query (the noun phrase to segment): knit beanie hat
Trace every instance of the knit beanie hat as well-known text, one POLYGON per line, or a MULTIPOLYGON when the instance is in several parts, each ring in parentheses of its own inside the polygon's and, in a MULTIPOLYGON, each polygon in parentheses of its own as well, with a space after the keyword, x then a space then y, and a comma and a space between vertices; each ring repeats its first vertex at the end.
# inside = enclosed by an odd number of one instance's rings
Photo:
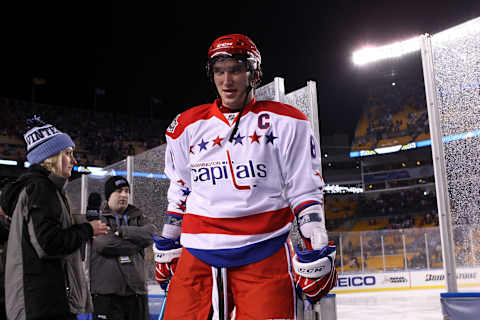
POLYGON ((130 188, 130 186, 126 178, 125 178, 121 176, 112 176, 106 181, 105 186, 105 199, 108 201, 111 194, 116 191, 116 190, 126 186, 130 188))
POLYGON ((52 125, 44 123, 39 117, 36 116, 32 119, 27 120, 27 125, 30 129, 23 135, 27 145, 27 160, 32 164, 40 163, 46 159, 59 153, 69 147, 75 148, 75 145, 70 136, 60 131, 52 125))

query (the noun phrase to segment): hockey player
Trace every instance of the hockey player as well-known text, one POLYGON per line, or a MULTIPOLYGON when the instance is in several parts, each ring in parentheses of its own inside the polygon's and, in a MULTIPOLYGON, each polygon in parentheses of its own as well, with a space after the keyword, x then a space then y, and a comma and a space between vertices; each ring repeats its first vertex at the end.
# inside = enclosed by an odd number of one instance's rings
POLYGON ((237 319, 295 319, 296 288, 315 301, 327 294, 335 284, 337 274, 334 266, 335 246, 327 244, 324 220, 322 189, 324 185, 320 172, 320 149, 305 115, 294 107, 273 101, 255 101, 254 90, 261 80, 261 56, 254 43, 246 35, 232 34, 215 39, 208 52, 207 74, 215 86, 219 96, 213 103, 197 106, 177 116, 167 130, 167 147, 165 157, 165 171, 171 181, 168 193, 169 205, 161 238, 155 239, 156 279, 164 288, 171 278, 164 319, 204 319, 212 318, 228 319, 235 306, 237 319), (299 228, 309 250, 299 252, 292 258, 292 249, 288 237, 295 214, 298 218, 299 228), (313 251, 310 242, 314 228, 320 236, 319 244, 313 251))

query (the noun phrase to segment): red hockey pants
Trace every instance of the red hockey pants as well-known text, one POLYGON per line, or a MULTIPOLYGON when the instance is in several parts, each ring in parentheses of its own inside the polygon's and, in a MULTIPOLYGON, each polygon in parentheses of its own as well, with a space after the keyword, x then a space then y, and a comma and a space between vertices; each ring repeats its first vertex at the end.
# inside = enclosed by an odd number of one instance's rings
MULTIPOLYGON (((281 249, 271 256, 263 260, 248 265, 237 267, 229 267, 226 272, 228 296, 228 315, 232 312, 234 305, 236 309, 236 320, 259 319, 295 319, 295 293, 293 277, 291 267, 289 246, 285 244, 281 249)), ((168 320, 189 319, 207 320, 212 306, 212 290, 216 290, 212 275, 212 267, 201 261, 195 257, 185 249, 183 250, 170 285, 167 299, 164 319, 168 320)))

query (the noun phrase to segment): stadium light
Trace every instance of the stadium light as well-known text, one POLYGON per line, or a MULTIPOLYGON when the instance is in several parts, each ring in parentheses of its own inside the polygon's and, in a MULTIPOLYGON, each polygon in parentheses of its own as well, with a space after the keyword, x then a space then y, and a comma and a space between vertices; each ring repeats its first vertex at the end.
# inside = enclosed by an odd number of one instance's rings
POLYGON ((336 185, 326 185, 324 190, 325 190, 326 193, 331 193, 335 194, 340 193, 364 193, 363 188, 353 187, 347 187, 336 185))
POLYGON ((420 50, 420 36, 418 36, 413 38, 403 41, 396 42, 388 45, 377 47, 368 47, 354 52, 352 58, 354 64, 359 65, 364 65, 368 63, 376 61, 390 58, 399 57, 408 53, 414 52, 420 50))
POLYGON ((17 161, 12 160, 8 160, 0 159, 0 164, 2 165, 15 166, 17 165, 17 161))
MULTIPOLYGON (((376 47, 368 47, 355 51, 352 56, 354 65, 364 65, 368 63, 384 59, 399 57, 406 54, 420 50, 420 45, 421 37, 417 36, 410 39, 393 43, 388 45, 376 47)), ((480 29, 480 18, 476 18, 459 25, 436 34, 431 37, 438 41, 450 41, 466 35, 472 35, 477 34, 480 29)))

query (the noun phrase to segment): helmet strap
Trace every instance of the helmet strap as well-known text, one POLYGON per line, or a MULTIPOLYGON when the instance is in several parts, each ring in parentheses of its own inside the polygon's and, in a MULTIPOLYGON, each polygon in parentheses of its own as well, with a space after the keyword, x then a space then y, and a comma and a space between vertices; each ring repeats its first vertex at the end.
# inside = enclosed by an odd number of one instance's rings
POLYGON ((251 87, 250 82, 246 90, 246 96, 245 96, 243 104, 239 112, 238 116, 231 134, 229 138, 229 139, 230 144, 233 140, 236 133, 237 133, 240 120, 240 119, 245 108, 247 103, 250 92, 252 89, 252 85, 251 87))

